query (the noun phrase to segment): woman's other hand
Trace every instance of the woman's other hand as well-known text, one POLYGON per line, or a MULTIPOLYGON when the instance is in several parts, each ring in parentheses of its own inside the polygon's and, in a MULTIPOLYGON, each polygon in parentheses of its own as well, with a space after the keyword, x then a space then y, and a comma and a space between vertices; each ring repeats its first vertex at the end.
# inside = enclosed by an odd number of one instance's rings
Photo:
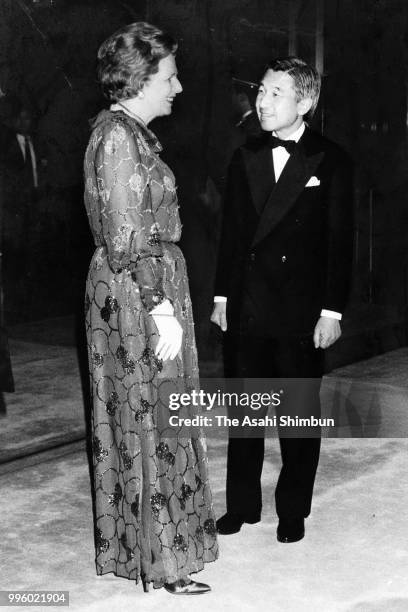
POLYGON ((157 327, 159 334, 159 340, 155 352, 156 356, 160 359, 164 361, 168 359, 174 359, 180 350, 182 344, 183 330, 181 326, 174 315, 156 314, 151 314, 157 327))

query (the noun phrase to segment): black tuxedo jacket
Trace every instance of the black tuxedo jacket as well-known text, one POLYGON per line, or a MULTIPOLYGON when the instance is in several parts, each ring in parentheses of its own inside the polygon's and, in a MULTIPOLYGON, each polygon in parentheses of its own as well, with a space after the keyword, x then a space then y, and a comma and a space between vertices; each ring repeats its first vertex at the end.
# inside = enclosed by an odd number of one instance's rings
MULTIPOLYGON (((4 250, 19 249, 26 239, 26 235, 31 225, 30 218, 35 217, 36 211, 33 202, 36 195, 36 191, 33 186, 33 177, 31 164, 26 167, 23 154, 14 131, 3 125, 0 129, 0 201, 1 205, 0 224, 0 241, 4 239, 4 250)), ((41 172, 35 137, 32 141, 37 161, 37 173, 41 172)))
MULTIPOLYGON (((24 156, 18 141, 16 133, 12 130, 4 125, 0 127, 0 161, 8 175, 7 177, 9 181, 13 181, 18 184, 20 190, 25 188, 25 182, 28 180, 26 174, 27 170, 25 163, 24 156)), ((39 169, 38 148, 36 139, 33 135, 31 138, 37 161, 37 173, 39 169)), ((32 171, 30 177, 32 181, 32 171)))
POLYGON ((352 166, 350 158, 339 147, 307 127, 275 185, 272 153, 266 142, 265 134, 259 140, 249 142, 236 151, 230 164, 216 278, 215 294, 228 297, 227 318, 229 329, 232 333, 266 336, 303 335, 312 334, 322 308, 343 312, 346 303, 351 269, 353 228, 352 217, 352 166))

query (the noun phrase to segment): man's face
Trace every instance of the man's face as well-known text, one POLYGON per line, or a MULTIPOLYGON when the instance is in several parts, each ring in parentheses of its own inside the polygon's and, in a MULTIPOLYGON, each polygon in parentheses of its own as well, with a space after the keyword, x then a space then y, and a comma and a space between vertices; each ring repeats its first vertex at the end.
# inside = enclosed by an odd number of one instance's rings
POLYGON ((286 137, 295 131, 302 124, 304 112, 302 102, 297 100, 293 78, 287 73, 280 71, 267 70, 261 82, 256 101, 256 110, 263 130, 268 131, 275 131, 279 137, 286 137))

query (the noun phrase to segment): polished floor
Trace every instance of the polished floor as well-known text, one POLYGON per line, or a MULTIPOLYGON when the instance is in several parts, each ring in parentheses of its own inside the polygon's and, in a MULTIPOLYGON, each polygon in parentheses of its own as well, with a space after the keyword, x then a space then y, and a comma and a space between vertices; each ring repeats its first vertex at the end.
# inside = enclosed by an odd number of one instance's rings
MULTIPOLYGON (((79 611, 122 612, 138 610, 256 610, 265 609, 280 612, 406 612, 408 605, 407 487, 406 472, 408 447, 405 440, 324 440, 312 514, 307 523, 306 537, 300 543, 280 545, 275 538, 276 521, 272 494, 279 462, 276 446, 270 442, 264 473, 264 509, 262 522, 256 525, 245 525, 240 533, 230 536, 220 536, 220 558, 200 574, 200 579, 211 583, 212 592, 194 599, 172 596, 161 590, 145 594, 131 582, 110 575, 102 577, 95 576, 89 472, 85 453, 80 451, 0 476, 1 535, 3 564, 1 576, 2 589, 68 590, 70 594, 70 609, 79 611)), ((215 508, 219 515, 224 509, 225 445, 210 446, 210 462, 215 508)))
MULTIPOLYGON (((83 439, 85 420, 76 350, 68 344, 57 346, 49 335, 48 342, 15 338, 11 340, 17 392, 6 396, 7 415, 1 417, 0 490, 0 534, 2 550, 1 589, 69 590, 71 610, 108 612, 164 609, 169 611, 190 610, 269 610, 279 612, 405 612, 408 608, 408 491, 407 476, 408 442, 404 434, 408 412, 405 389, 407 351, 402 350, 338 371, 327 386, 327 397, 332 400, 333 389, 340 384, 343 389, 337 410, 350 409, 351 380, 362 379, 371 398, 362 409, 367 415, 358 421, 354 409, 353 418, 363 438, 324 438, 312 513, 306 524, 306 536, 301 542, 286 545, 277 543, 273 493, 280 462, 276 440, 269 438, 263 475, 264 508, 261 524, 244 526, 240 533, 230 536, 220 536, 220 558, 199 574, 199 579, 211 583, 212 593, 194 598, 173 596, 160 589, 146 594, 132 582, 109 575, 100 578, 95 575, 89 467, 83 439), (377 437, 367 437, 363 422, 372 411, 374 402, 377 437), (395 434, 400 419, 400 437, 395 434)), ((217 516, 224 512, 226 440, 209 438, 210 473, 217 516)))

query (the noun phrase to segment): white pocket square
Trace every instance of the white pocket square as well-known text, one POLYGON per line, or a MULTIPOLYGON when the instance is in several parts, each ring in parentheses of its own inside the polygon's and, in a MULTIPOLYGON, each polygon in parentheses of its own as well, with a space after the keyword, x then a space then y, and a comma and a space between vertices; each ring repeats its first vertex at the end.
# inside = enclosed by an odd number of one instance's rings
POLYGON ((318 186, 320 185, 320 181, 316 176, 312 176, 309 180, 305 186, 306 187, 313 187, 318 186))

